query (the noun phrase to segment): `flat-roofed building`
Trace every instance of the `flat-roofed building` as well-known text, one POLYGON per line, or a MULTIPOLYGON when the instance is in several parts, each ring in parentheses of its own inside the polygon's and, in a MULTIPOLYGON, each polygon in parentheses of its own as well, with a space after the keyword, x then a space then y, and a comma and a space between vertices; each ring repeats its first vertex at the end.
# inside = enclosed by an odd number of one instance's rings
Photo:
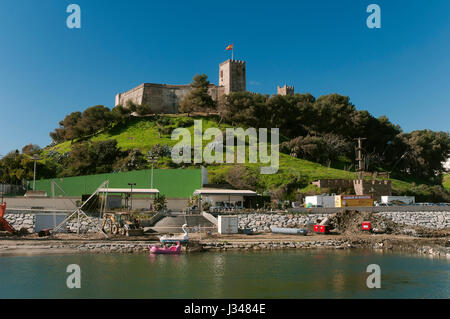
POLYGON ((204 188, 195 190, 193 194, 201 196, 201 200, 210 204, 213 209, 222 209, 244 208, 245 206, 246 198, 252 197, 256 197, 257 193, 253 191, 249 190, 240 190, 212 188, 204 188))

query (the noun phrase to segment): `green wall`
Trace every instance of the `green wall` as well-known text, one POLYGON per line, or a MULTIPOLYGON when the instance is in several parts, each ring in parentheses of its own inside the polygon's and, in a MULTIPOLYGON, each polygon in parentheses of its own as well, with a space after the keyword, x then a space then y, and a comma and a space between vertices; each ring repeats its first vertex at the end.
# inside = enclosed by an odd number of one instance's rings
MULTIPOLYGON (((69 196, 79 196, 93 193, 104 181, 109 180, 109 188, 129 188, 128 183, 136 183, 135 188, 150 188, 151 182, 151 170, 145 170, 125 172, 113 173, 53 179, 69 196)), ((168 198, 187 198, 191 196, 195 190, 201 188, 202 184, 201 169, 155 169, 153 187, 157 189, 168 198)), ((49 196, 51 196, 51 180, 36 180, 36 190, 46 191, 49 196)), ((64 194, 55 187, 55 196, 63 195, 64 194)), ((30 188, 33 182, 31 180, 30 188)))

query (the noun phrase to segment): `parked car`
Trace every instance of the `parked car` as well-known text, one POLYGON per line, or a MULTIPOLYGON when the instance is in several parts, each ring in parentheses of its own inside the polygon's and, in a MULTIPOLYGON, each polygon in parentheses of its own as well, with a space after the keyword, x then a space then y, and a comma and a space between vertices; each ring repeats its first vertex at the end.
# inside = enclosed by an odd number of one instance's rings
POLYGON ((432 203, 426 202, 424 203, 419 203, 416 205, 423 206, 433 206, 436 204, 432 203))

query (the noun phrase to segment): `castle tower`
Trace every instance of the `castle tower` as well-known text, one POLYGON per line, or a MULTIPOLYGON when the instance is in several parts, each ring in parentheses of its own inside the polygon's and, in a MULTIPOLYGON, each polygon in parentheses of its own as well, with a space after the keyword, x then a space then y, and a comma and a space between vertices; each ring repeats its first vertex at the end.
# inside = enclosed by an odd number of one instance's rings
POLYGON ((287 95, 293 95, 294 93, 294 86, 290 86, 284 85, 283 87, 277 86, 277 94, 280 95, 286 96, 287 95))
POLYGON ((246 75, 245 62, 237 60, 230 60, 230 59, 220 64, 219 69, 219 86, 224 86, 224 94, 228 94, 232 92, 246 91, 246 75))

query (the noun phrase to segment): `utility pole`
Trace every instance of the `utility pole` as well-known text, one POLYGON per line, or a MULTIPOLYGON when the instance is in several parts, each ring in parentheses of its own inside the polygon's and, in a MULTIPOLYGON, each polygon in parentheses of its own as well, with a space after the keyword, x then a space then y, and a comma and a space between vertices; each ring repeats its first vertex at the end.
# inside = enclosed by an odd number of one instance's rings
POLYGON ((358 147, 357 145, 356 150, 357 156, 356 161, 358 161, 358 166, 357 170, 358 174, 358 179, 361 180, 363 179, 364 166, 364 162, 362 152, 362 141, 367 139, 365 138, 363 138, 359 137, 354 139, 358 141, 358 147))
POLYGON ((132 210, 132 200, 133 186, 137 185, 135 184, 137 183, 128 183, 129 186, 131 186, 131 191, 130 195, 131 203, 131 209, 129 210, 132 210))
POLYGON ((37 160, 41 160, 40 159, 37 155, 33 155, 33 157, 32 157, 34 161, 34 170, 33 185, 33 191, 35 191, 35 187, 36 173, 36 166, 37 160))
POLYGON ((153 177, 154 163, 158 161, 158 156, 154 156, 151 151, 148 151, 147 155, 148 161, 152 163, 151 176, 151 183, 150 188, 153 189, 153 177))

